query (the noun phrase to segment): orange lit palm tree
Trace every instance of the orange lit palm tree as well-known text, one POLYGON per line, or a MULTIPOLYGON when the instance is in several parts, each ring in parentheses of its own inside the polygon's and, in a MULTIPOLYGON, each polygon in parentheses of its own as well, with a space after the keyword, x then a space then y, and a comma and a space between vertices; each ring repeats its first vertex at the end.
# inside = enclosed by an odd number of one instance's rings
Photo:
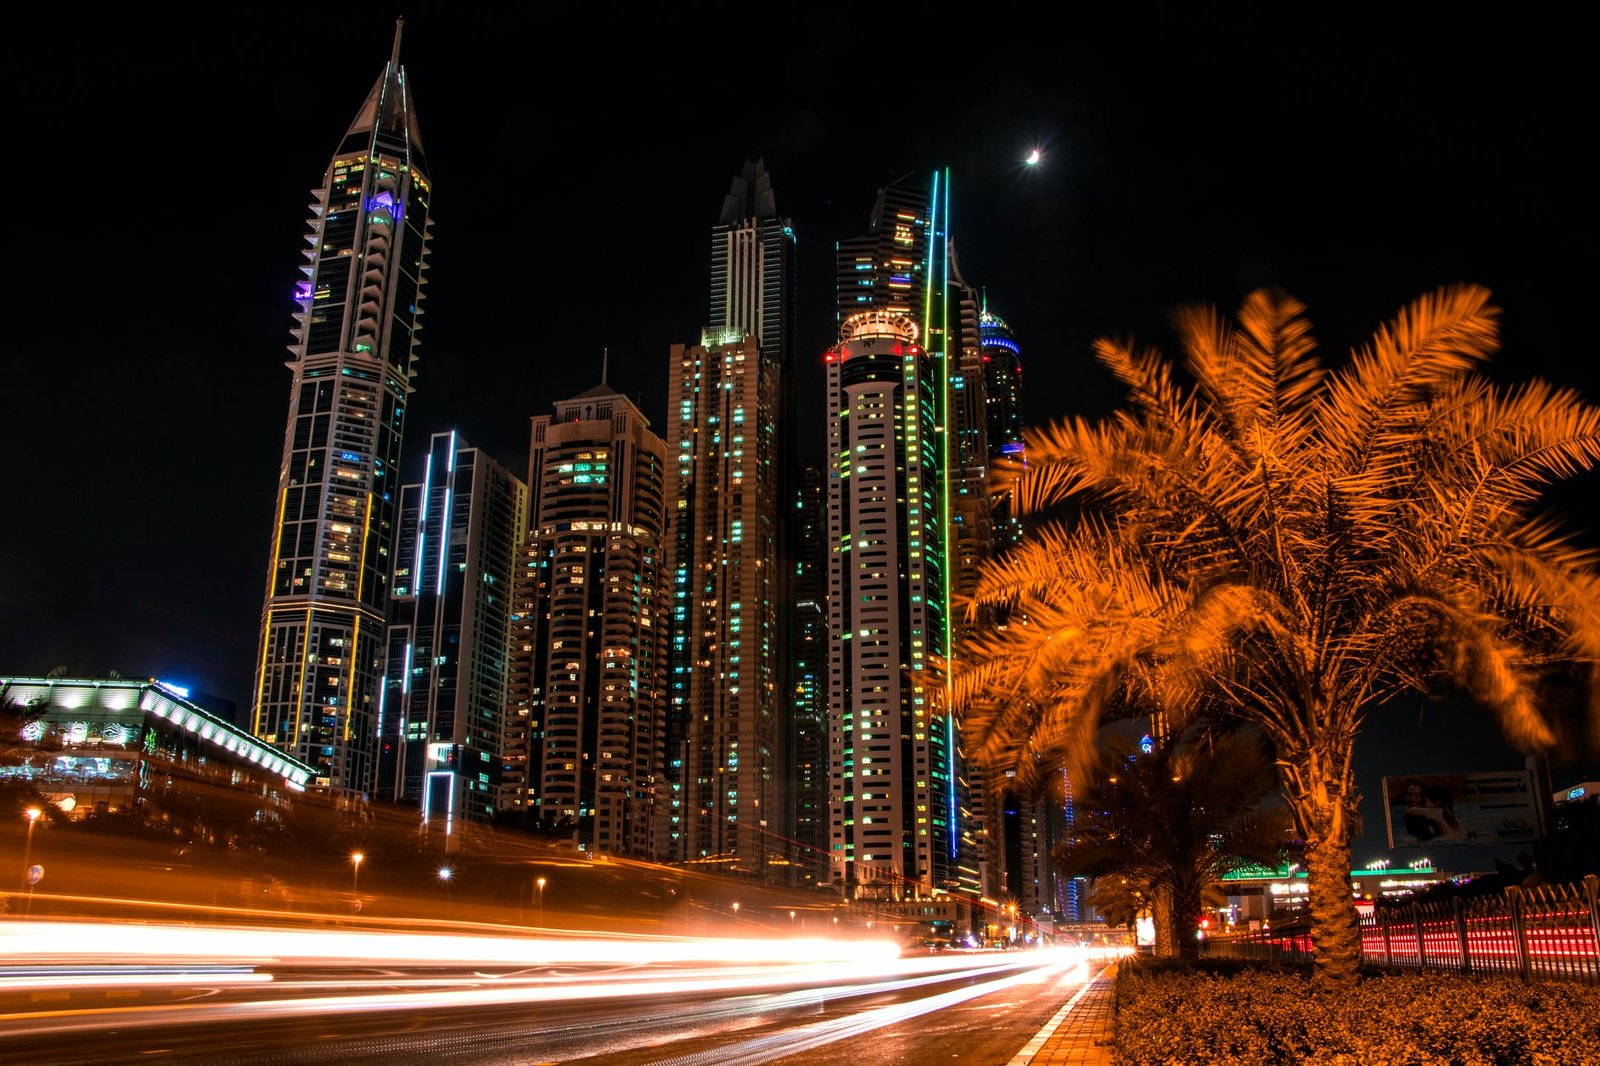
POLYGON ((1097 424, 1071 419, 1027 435, 1027 467, 1001 474, 1019 512, 1038 514, 1076 498, 1084 517, 1045 524, 1010 554, 985 564, 971 609, 1000 619, 968 643, 955 692, 975 754, 1026 779, 1038 767, 1091 765, 1097 725, 1117 712, 1163 713, 1175 727, 1203 712, 1253 723, 1275 749, 1283 792, 1307 848, 1319 980, 1352 979, 1360 954, 1349 880, 1349 839, 1358 799, 1352 772, 1354 741, 1367 715, 1392 695, 1459 684, 1496 717, 1510 739, 1531 750, 1554 742, 1553 722, 1535 697, 1539 674, 1562 664, 1600 661, 1600 583, 1589 555, 1571 546, 1534 510, 1541 485, 1593 468, 1600 457, 1600 412, 1573 393, 1536 382, 1505 390, 1472 372, 1498 346, 1497 311, 1481 287, 1440 289, 1410 304, 1337 371, 1323 368, 1298 302, 1282 294, 1254 292, 1231 325, 1209 309, 1189 309, 1176 318, 1191 384, 1181 384, 1161 354, 1102 339, 1096 355, 1130 390, 1130 407, 1097 424))

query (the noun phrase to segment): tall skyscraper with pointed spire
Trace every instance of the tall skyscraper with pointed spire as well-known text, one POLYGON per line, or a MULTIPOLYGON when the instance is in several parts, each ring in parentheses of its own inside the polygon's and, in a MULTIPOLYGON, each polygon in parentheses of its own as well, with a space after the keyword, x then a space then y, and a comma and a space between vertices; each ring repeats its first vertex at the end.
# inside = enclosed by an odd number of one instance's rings
POLYGON ((405 415, 415 370, 415 346, 429 237, 431 190, 407 76, 399 61, 400 29, 398 22, 391 56, 312 194, 303 280, 297 285, 292 376, 250 724, 255 735, 319 769, 315 784, 346 794, 368 794, 374 783, 375 719, 383 657, 385 612, 405 415))
POLYGON ((673 579, 669 755, 673 792, 670 827, 676 858, 734 873, 789 881, 795 862, 789 805, 779 802, 786 784, 788 655, 791 625, 782 608, 790 587, 782 566, 792 418, 788 417, 794 326, 794 234, 789 222, 778 216, 769 178, 761 161, 747 162, 735 177, 711 236, 710 321, 697 346, 673 345, 668 361, 674 393, 669 402, 668 448, 674 480, 668 523, 673 579))

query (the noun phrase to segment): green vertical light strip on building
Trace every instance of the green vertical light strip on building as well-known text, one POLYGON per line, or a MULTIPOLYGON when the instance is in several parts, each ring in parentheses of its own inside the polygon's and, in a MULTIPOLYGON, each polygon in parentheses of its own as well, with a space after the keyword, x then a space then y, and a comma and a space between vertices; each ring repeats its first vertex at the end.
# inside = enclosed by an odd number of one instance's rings
MULTIPOLYGON (((942 216, 946 237, 941 242, 941 378, 940 382, 942 463, 941 478, 941 586, 938 593, 944 632, 944 669, 946 744, 946 768, 949 815, 947 830, 950 858, 957 859, 959 848, 958 815, 956 789, 954 719, 952 702, 954 658, 952 639, 950 593, 952 556, 950 514, 951 428, 948 323, 949 260, 948 248, 950 176, 948 166, 944 171, 944 194, 942 216)), ((936 173, 935 200, 939 196, 936 173)))

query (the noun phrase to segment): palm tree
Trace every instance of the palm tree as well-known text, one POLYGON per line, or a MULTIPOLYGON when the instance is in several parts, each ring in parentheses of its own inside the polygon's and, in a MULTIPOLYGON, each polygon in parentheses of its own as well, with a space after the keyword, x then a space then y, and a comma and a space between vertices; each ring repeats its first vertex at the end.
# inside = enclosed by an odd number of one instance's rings
POLYGON ((1481 287, 1441 289, 1410 304, 1337 371, 1323 368, 1298 301, 1262 290, 1247 297, 1233 325, 1206 308, 1186 309, 1176 320, 1191 384, 1180 384, 1162 355, 1104 339, 1096 356, 1129 388, 1131 407, 1097 424, 1070 419, 1027 435, 1027 467, 1004 475, 1017 510, 1037 514, 1073 499, 1084 508, 1081 520, 1047 522, 1014 551, 983 566, 971 611, 994 612, 1000 623, 972 639, 954 690, 976 755, 1001 769, 1090 765, 1097 727, 1106 715, 1155 708, 1176 726, 1202 712, 1252 723, 1274 749, 1284 795, 1306 848, 1319 981, 1353 979, 1360 950, 1349 880, 1349 840, 1358 800, 1352 772, 1354 742, 1368 714, 1396 694, 1458 685, 1496 718, 1509 738, 1528 750, 1550 746, 1557 734, 1536 694, 1542 670, 1600 659, 1600 587, 1590 555, 1572 546, 1534 509, 1542 485, 1593 468, 1600 455, 1600 412, 1573 393, 1536 381, 1507 390, 1472 372, 1498 346, 1497 311, 1481 287))
POLYGON ((1213 736, 1192 733, 1181 741, 1157 744, 1146 754, 1133 754, 1125 744, 1109 744, 1091 785, 1074 793, 1075 820, 1072 838, 1053 856, 1065 874, 1097 879, 1115 876, 1144 887, 1157 902, 1158 945, 1165 941, 1179 957, 1198 958, 1199 945, 1196 934, 1206 892, 1230 872, 1254 866, 1276 867, 1288 840, 1288 824, 1280 809, 1260 807, 1276 785, 1272 755, 1257 738, 1237 733, 1213 736))

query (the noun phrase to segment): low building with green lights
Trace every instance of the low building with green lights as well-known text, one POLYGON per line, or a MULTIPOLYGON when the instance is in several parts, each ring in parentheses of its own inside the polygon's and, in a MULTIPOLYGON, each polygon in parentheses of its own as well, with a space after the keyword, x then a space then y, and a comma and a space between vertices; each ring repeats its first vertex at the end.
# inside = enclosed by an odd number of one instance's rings
MULTIPOLYGON (((1309 883, 1307 870, 1299 864, 1285 864, 1275 869, 1258 866, 1247 867, 1224 876, 1222 887, 1229 902, 1218 917, 1222 925, 1255 926, 1264 921, 1279 921, 1304 915, 1309 905, 1309 883)), ((1351 882, 1358 909, 1368 910, 1377 900, 1402 898, 1444 881, 1452 880, 1453 875, 1437 870, 1428 859, 1420 859, 1396 868, 1384 860, 1350 872, 1351 882)))
POLYGON ((228 796, 265 813, 276 811, 304 790, 316 769, 259 741, 245 731, 188 699, 184 689, 155 680, 0 677, 0 700, 22 714, 19 735, 0 747, 0 784, 29 789, 68 818, 173 806, 165 801, 180 793, 191 807, 196 797, 228 796))

